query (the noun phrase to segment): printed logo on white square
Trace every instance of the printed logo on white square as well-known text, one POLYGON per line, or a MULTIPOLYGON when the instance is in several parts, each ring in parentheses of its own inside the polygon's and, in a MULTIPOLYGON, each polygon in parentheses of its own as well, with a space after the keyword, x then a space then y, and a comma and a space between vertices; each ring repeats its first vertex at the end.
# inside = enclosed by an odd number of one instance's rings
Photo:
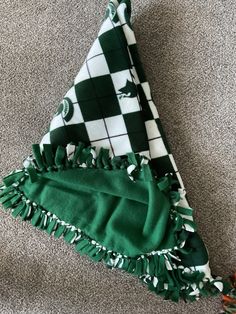
POLYGON ((107 138, 108 136, 104 122, 103 118, 98 120, 96 120, 88 122, 85 123, 86 128, 90 141, 93 141, 101 139, 107 138))
POLYGON ((165 146, 162 138, 158 138, 158 139, 149 140, 150 153, 151 157, 152 158, 156 158, 168 155, 168 153, 165 146))
POLYGON ((71 119, 67 122, 64 120, 65 124, 68 125, 76 124, 84 122, 84 120, 81 112, 80 107, 78 103, 77 103, 73 105, 74 109, 73 115, 71 119))
POLYGON ((110 74, 110 72, 105 58, 103 54, 98 56, 97 56, 87 61, 88 66, 91 77, 103 76, 104 75, 110 74))
POLYGON ((128 81, 133 82, 131 75, 129 70, 122 70, 124 71, 115 72, 117 73, 112 73, 111 76, 115 89, 116 93, 118 94, 122 93, 118 90, 126 86, 127 82, 128 81))
POLYGON ((108 131, 109 137, 114 136, 115 136, 123 134, 127 134, 127 131, 125 123, 122 115, 120 115, 111 117, 105 119, 106 126, 108 131))
POLYGON ((75 88, 73 85, 67 92, 64 97, 65 98, 67 97, 68 98, 73 102, 71 103, 76 103, 77 101, 75 90, 75 88))
POLYGON ((129 82, 134 83, 129 70, 123 70, 125 71, 121 71, 111 74, 111 76, 115 89, 118 99, 120 107, 122 114, 130 113, 133 112, 140 111, 140 107, 139 102, 137 97, 128 97, 132 95, 127 95, 121 92, 120 89, 125 88, 128 81, 129 82))

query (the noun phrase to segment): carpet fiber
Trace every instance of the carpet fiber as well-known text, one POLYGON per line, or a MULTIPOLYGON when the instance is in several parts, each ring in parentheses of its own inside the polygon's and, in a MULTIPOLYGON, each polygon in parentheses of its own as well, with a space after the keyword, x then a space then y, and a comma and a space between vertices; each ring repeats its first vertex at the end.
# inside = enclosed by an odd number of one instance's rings
MULTIPOLYGON (((235 169, 233 162, 235 147, 233 140, 233 123, 235 119, 235 35, 236 25, 235 20, 236 2, 220 0, 133 0, 133 24, 142 60, 165 131, 186 187, 190 203, 194 210, 199 232, 208 247, 212 273, 225 277, 234 270, 236 263, 236 225, 236 214, 233 193, 234 189, 235 169)), ((1 2, 0 19, 0 90, 1 100, 0 173, 3 177, 13 169, 22 167, 22 161, 31 151, 31 144, 39 142, 46 130, 49 122, 59 103, 75 77, 100 27, 107 1, 102 0, 54 0, 49 2, 45 0, 5 0, 1 2)), ((118 270, 109 270, 102 264, 95 264, 86 257, 80 256, 61 239, 54 239, 26 222, 22 222, 1 211, 0 230, 0 314, 27 313, 33 314, 50 313, 126 313, 217 314, 221 308, 220 297, 203 298, 192 304, 186 304, 182 301, 178 304, 165 301, 151 292, 135 278, 118 270)))

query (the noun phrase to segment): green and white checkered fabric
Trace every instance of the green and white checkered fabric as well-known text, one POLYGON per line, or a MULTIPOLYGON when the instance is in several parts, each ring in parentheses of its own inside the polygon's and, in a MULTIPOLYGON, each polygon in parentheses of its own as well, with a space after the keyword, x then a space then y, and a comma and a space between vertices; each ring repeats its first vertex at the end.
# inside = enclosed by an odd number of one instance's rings
POLYGON ((164 134, 159 117, 139 56, 135 35, 130 23, 130 8, 128 2, 118 5, 118 1, 112 0, 109 5, 101 28, 78 74, 75 78, 73 84, 65 96, 50 124, 48 132, 42 139, 41 144, 65 145, 72 141, 76 142, 81 141, 90 144, 98 149, 102 147, 109 148, 111 157, 124 155, 132 151, 146 156, 151 159, 153 166, 156 170, 158 175, 162 176, 169 172, 176 174, 181 188, 184 188, 183 184, 164 134))
POLYGON ((11 208, 13 217, 21 216, 23 220, 30 220, 33 225, 58 237, 62 235, 69 244, 75 243, 77 252, 85 253, 96 261, 104 261, 110 267, 118 267, 136 275, 153 290, 165 297, 177 301, 181 297, 194 301, 200 295, 215 294, 216 290, 223 291, 223 284, 220 277, 213 278, 210 271, 207 249, 197 233, 192 211, 187 202, 185 188, 167 142, 145 73, 139 55, 136 40, 131 24, 131 5, 129 0, 111 0, 109 4, 100 30, 79 72, 59 105, 41 142, 32 146, 33 154, 24 160, 24 168, 13 172, 4 179, 4 185, 0 186, 0 201, 6 209, 11 208), (135 180, 132 174, 140 162, 139 180, 135 180), (103 171, 109 169, 113 171, 103 171))

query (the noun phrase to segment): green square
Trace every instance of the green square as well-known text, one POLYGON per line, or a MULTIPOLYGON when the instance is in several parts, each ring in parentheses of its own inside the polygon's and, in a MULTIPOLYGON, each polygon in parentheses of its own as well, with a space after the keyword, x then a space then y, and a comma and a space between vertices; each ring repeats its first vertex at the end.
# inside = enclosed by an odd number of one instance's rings
MULTIPOLYGON (((95 77, 91 79, 93 86, 93 90, 95 91, 95 95, 94 96, 98 98, 102 98, 108 96, 115 96, 116 94, 114 87, 113 82, 110 75, 105 75, 103 76, 95 77)), ((91 92, 90 90, 90 94, 91 96, 91 92)))
POLYGON ((58 145, 65 146, 69 143, 73 141, 76 145, 79 141, 85 142, 84 143, 88 144, 90 143, 86 128, 84 123, 80 123, 80 124, 69 125, 61 127, 58 128, 50 132, 50 137, 51 143, 53 147, 57 147, 58 145))
POLYGON ((113 51, 107 52, 104 55, 106 59, 107 63, 110 73, 114 73, 132 68, 131 61, 127 50, 126 48, 124 49, 118 49, 113 51))
POLYGON ((149 147, 146 132, 137 132, 135 133, 130 133, 128 134, 130 141, 133 152, 140 152, 149 150, 149 147))
POLYGON ((149 150, 149 146, 148 141, 146 130, 142 114, 139 110, 138 112, 136 112, 125 114, 123 116, 126 126, 132 149, 135 152, 139 152, 149 150))
POLYGON ((164 131, 161 121, 158 117, 157 119, 155 119, 156 122, 160 133, 163 140, 165 146, 169 155, 171 152, 169 144, 167 140, 167 138, 164 131))
POLYGON ((146 95, 141 84, 139 84, 137 85, 138 93, 139 97, 141 106, 142 108, 143 116, 145 121, 152 120, 153 120, 153 115, 148 101, 146 97, 146 95))
POLYGON ((87 79, 87 80, 82 81, 75 85, 75 91, 78 102, 82 100, 88 100, 94 97, 95 91, 94 92, 94 87, 92 83, 91 79, 87 79))
POLYGON ((127 42, 123 30, 121 26, 117 26, 119 27, 114 27, 114 28, 100 35, 98 38, 103 51, 105 53, 112 50, 116 50, 127 46, 127 42))
POLYGON ((119 103, 117 96, 110 96, 106 97, 102 98, 99 103, 102 114, 104 118, 116 116, 121 114, 121 111, 119 103))
POLYGON ((115 116, 121 114, 121 112, 118 100, 116 96, 109 96, 101 99, 94 99, 86 101, 80 101, 80 107, 84 121, 86 122, 105 118, 115 116))
POLYGON ((101 119, 102 118, 102 114, 100 108, 99 103, 97 99, 92 99, 90 100, 81 100, 79 103, 80 108, 83 118, 85 122, 94 120, 101 119))
POLYGON ((127 133, 140 132, 146 134, 146 140, 148 141, 147 137, 146 130, 144 122, 141 111, 137 111, 139 112, 136 112, 125 114, 123 116, 126 126, 127 130, 127 133))
POLYGON ((134 45, 129 45, 128 48, 130 52, 133 62, 134 66, 135 66, 140 83, 146 82, 147 80, 145 72, 141 60, 138 49, 137 44, 132 44, 134 45))

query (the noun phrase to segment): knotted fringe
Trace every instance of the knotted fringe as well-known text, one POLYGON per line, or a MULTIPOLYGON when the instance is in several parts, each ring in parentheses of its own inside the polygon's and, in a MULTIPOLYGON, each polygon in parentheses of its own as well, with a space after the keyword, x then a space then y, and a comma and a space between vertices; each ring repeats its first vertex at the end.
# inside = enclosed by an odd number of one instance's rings
POLYGON ((171 176, 167 175, 159 180, 155 179, 152 175, 145 158, 130 153, 125 159, 115 157, 111 160, 107 151, 103 149, 100 150, 98 157, 96 157, 95 152, 91 147, 85 148, 82 143, 77 146, 58 147, 54 157, 51 145, 44 145, 44 151, 41 153, 39 145, 33 145, 34 159, 31 155, 24 163, 24 169, 13 172, 3 179, 4 185, 0 187, 0 201, 6 210, 11 208, 11 213, 14 218, 19 216, 23 220, 28 221, 34 226, 42 230, 46 231, 49 235, 53 234, 56 239, 63 236, 65 241, 69 244, 74 244, 75 251, 87 255, 93 260, 97 262, 103 261, 108 268, 118 268, 137 276, 144 283, 148 285, 149 289, 162 296, 166 299, 170 299, 176 302, 181 298, 191 301, 198 299, 200 295, 213 295, 219 292, 218 288, 221 284, 220 277, 213 280, 206 278, 204 272, 196 271, 181 265, 181 260, 178 255, 178 251, 184 254, 191 254, 191 250, 184 248, 185 242, 188 236, 187 230, 195 231, 196 227, 193 221, 192 215, 193 209, 178 206, 181 198, 181 193, 172 190, 171 187, 175 183, 171 176), (172 205, 170 216, 173 221, 176 239, 177 239, 177 246, 173 248, 148 253, 134 257, 130 257, 108 249, 89 237, 81 230, 61 220, 55 215, 28 199, 26 197, 19 187, 27 177, 33 180, 37 180, 37 171, 57 171, 69 169, 77 166, 88 167, 94 167, 106 169, 122 169, 126 168, 129 176, 138 170, 144 173, 144 177, 149 180, 156 180, 157 185, 160 190, 169 195, 172 205), (131 165, 135 166, 129 174, 128 170, 131 165))
POLYGON ((39 144, 33 144, 32 147, 33 155, 28 156, 23 163, 24 167, 27 168, 31 181, 34 182, 37 180, 37 172, 55 171, 59 171, 67 169, 80 168, 94 168, 108 170, 127 169, 128 176, 133 182, 140 174, 140 170, 142 169, 144 180, 152 180, 152 174, 148 164, 148 160, 146 156, 142 156, 134 153, 128 153, 127 155, 120 157, 116 156, 112 158, 109 155, 109 149, 100 148, 98 155, 96 152, 95 147, 89 146, 86 147, 84 143, 80 142, 76 145, 71 143, 64 147, 59 145, 54 152, 51 144, 43 144, 43 150, 39 144))

